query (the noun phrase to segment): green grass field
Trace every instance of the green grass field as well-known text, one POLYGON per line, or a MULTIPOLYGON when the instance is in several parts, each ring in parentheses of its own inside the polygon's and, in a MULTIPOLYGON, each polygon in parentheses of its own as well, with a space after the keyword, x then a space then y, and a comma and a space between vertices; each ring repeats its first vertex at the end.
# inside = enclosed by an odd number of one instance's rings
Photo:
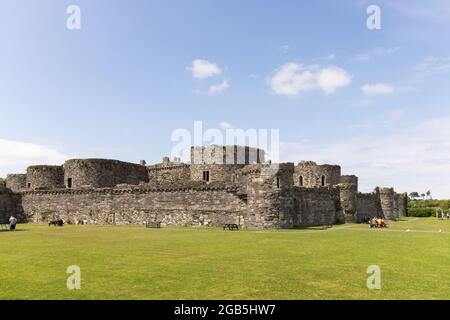
POLYGON ((19 225, 17 232, 0 232, 0 299, 450 299, 450 221, 442 221, 431 217, 393 222, 388 230, 369 229, 366 225, 342 225, 327 231, 317 229, 260 231, 223 231, 219 229, 193 228, 175 228, 147 229, 142 226, 65 226, 61 228, 30 224, 19 225), (66 286, 66 270, 69 265, 81 266, 81 290, 68 290, 66 286), (378 265, 381 269, 381 290, 369 290, 366 286, 368 265, 378 265))

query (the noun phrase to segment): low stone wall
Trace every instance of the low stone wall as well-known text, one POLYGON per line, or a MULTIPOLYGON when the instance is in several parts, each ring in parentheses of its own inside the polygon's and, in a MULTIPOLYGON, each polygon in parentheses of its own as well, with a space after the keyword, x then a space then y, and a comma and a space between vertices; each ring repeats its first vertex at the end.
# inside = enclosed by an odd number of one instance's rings
POLYGON ((245 214, 245 202, 236 196, 236 190, 232 188, 210 188, 206 187, 195 189, 190 188, 158 189, 142 189, 136 188, 120 189, 116 188, 89 190, 67 190, 23 192, 22 197, 22 205, 25 213, 33 222, 43 222, 57 216, 72 222, 86 220, 90 223, 107 224, 139 224, 150 221, 160 221, 164 225, 187 226, 220 226, 225 223, 239 223, 246 227, 245 214))

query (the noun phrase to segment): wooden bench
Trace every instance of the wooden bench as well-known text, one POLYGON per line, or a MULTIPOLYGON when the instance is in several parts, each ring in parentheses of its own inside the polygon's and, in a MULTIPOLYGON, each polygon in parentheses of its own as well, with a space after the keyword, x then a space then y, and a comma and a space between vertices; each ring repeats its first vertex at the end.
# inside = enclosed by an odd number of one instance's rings
POLYGON ((146 228, 161 228, 161 222, 146 222, 146 228))
POLYGON ((49 221, 48 225, 51 226, 51 225, 56 226, 62 227, 64 225, 64 221, 60 219, 56 220, 53 220, 49 221))
POLYGON ((10 226, 9 227, 9 223, 4 222, 0 222, 0 230, 9 230, 10 226))
POLYGON ((223 226, 223 230, 227 230, 226 229, 233 231, 231 230, 239 230, 239 228, 238 224, 224 224, 223 226))

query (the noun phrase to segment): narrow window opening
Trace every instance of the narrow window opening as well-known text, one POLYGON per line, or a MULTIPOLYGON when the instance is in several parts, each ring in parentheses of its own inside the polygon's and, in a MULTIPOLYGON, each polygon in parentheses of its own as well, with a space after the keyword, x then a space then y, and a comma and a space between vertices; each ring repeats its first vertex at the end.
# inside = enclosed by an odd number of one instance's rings
POLYGON ((67 186, 68 188, 72 188, 72 178, 68 178, 67 182, 67 186))
POLYGON ((299 186, 303 186, 303 176, 300 176, 299 179, 299 186))
POLYGON ((325 186, 325 181, 326 183, 325 176, 322 176, 321 181, 321 185, 324 186, 325 186))
POLYGON ((28 183, 27 187, 30 188, 31 188, 31 183, 28 183))
POLYGON ((210 172, 208 171, 203 171, 203 181, 208 182, 210 181, 210 172))
POLYGON ((277 188, 280 188, 280 178, 278 177, 276 178, 277 188))

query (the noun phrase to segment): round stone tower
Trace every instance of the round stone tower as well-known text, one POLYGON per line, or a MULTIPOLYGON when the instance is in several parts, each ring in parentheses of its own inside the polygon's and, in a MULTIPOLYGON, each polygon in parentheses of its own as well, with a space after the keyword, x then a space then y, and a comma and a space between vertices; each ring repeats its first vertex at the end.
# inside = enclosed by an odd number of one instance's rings
POLYGON ((356 216, 357 212, 356 205, 356 199, 358 191, 358 177, 353 175, 346 176, 341 176, 339 180, 340 198, 341 204, 345 217, 345 223, 354 222, 360 222, 356 216))
POLYGON ((18 192, 23 190, 26 189, 26 185, 27 175, 25 174, 8 174, 6 180, 6 187, 12 191, 14 192, 18 192))
POLYGON ((31 166, 27 168, 26 179, 26 188, 31 190, 42 189, 55 189, 64 187, 64 172, 62 166, 51 166, 42 165, 38 166, 31 166))
POLYGON ((398 220, 398 210, 397 206, 395 202, 395 193, 393 188, 379 188, 380 205, 381 209, 382 212, 385 218, 391 220, 398 220))
POLYGON ((113 187, 119 184, 124 184, 137 185, 141 182, 148 182, 148 174, 145 166, 116 160, 100 159, 73 159, 65 161, 64 165, 64 182, 67 188, 93 187, 98 188, 113 187))

